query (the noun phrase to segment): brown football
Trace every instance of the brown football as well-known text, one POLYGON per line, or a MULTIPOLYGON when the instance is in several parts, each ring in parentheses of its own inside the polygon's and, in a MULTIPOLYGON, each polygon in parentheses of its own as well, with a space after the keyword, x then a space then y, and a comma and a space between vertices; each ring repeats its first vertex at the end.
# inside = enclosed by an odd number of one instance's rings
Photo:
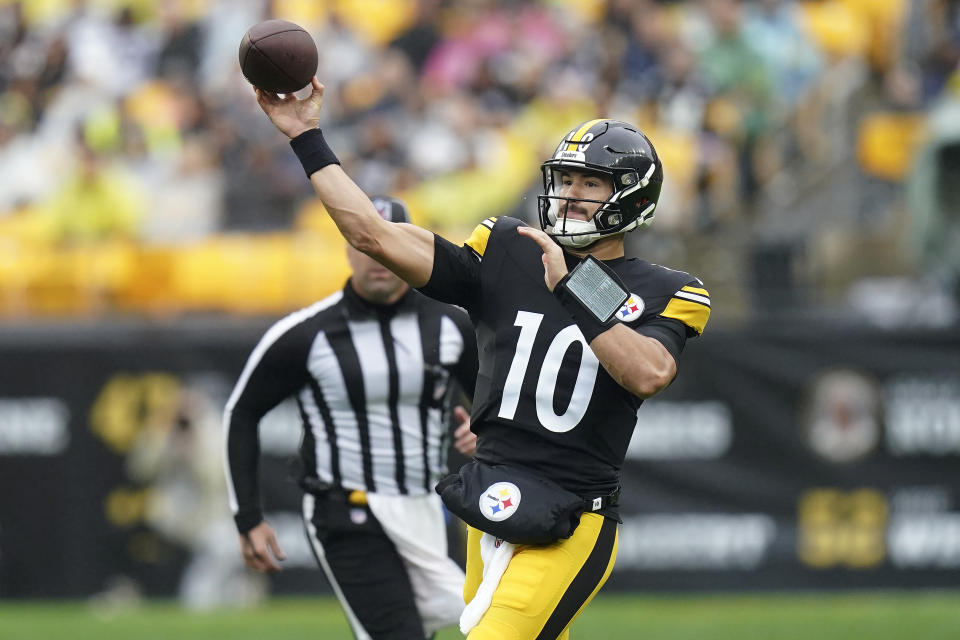
POLYGON ((244 35, 239 48, 239 59, 241 70, 248 81, 262 90, 277 93, 292 93, 308 85, 317 71, 318 53, 313 38, 299 25, 285 20, 273 19, 254 24, 244 35))

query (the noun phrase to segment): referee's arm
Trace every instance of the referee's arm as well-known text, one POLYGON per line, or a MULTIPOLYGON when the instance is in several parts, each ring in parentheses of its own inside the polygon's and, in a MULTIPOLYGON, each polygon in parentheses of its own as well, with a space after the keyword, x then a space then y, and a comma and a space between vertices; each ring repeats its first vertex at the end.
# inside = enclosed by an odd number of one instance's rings
POLYGON ((266 333, 252 352, 224 410, 223 420, 226 439, 226 473, 231 508, 239 534, 245 534, 263 520, 260 495, 259 470, 260 449, 258 431, 260 420, 283 400, 297 392, 305 383, 307 374, 305 361, 309 342, 301 324, 284 331, 281 321, 266 333))

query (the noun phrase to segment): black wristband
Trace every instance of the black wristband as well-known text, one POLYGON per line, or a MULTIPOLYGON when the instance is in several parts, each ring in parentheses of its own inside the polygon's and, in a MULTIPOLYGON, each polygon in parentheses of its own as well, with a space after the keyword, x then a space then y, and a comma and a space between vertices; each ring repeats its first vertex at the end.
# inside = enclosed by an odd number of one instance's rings
POLYGON ((586 339, 588 344, 599 335, 616 324, 615 312, 629 296, 625 287, 615 272, 600 261, 589 255, 585 260, 562 278, 554 288, 554 295, 572 317, 586 339), (584 275, 577 272, 586 267, 592 275, 585 276, 586 280, 578 280, 576 289, 580 291, 581 296, 571 290, 569 285, 572 277, 584 275), (585 285, 590 288, 587 293, 583 292, 585 285))
POLYGON ((289 141, 290 145, 300 161, 308 178, 315 172, 331 164, 340 164, 339 160, 326 142, 320 128, 307 130, 289 141))
POLYGON ((251 530, 263 521, 262 513, 260 509, 253 509, 242 511, 235 514, 234 519, 238 531, 242 536, 251 530))

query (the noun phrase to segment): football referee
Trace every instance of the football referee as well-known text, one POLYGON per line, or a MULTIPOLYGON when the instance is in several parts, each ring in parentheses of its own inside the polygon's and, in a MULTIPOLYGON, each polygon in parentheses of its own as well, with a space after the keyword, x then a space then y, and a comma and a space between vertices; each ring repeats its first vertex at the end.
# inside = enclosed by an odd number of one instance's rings
MULTIPOLYGON (((302 458, 303 516, 312 550, 341 603, 356 639, 422 639, 457 621, 462 611, 464 574, 449 557, 442 503, 433 488, 445 471, 451 409, 460 423, 454 434, 454 445, 461 454, 472 455, 477 437, 469 431, 469 416, 462 407, 453 407, 452 394, 457 385, 472 397, 478 362, 475 334, 464 310, 423 296, 369 256, 347 247, 352 274, 344 289, 275 323, 252 351, 224 410, 230 500, 246 565, 256 571, 277 571, 284 556, 271 526, 263 519, 258 481, 258 421, 285 398, 295 397, 303 423, 302 458)), ((378 197, 372 200, 380 216, 392 222, 410 222, 406 206, 397 199, 378 197)))

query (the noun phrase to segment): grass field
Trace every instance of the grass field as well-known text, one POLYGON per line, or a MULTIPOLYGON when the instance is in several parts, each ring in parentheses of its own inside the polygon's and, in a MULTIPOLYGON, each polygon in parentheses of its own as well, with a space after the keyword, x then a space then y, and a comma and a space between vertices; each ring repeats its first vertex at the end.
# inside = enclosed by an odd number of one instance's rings
MULTIPOLYGON (((702 596, 600 596, 573 625, 573 640, 606 640, 623 639, 666 640, 957 640, 960 636, 960 592, 888 592, 877 594, 833 594, 702 596)), ((330 598, 306 599, 283 598, 253 610, 228 610, 199 614, 187 613, 171 602, 150 602, 133 609, 107 610, 93 609, 82 603, 0 603, 0 640, 348 640, 352 638, 338 604, 330 598)), ((456 629, 446 629, 437 635, 437 640, 451 640, 463 638, 456 629)))

